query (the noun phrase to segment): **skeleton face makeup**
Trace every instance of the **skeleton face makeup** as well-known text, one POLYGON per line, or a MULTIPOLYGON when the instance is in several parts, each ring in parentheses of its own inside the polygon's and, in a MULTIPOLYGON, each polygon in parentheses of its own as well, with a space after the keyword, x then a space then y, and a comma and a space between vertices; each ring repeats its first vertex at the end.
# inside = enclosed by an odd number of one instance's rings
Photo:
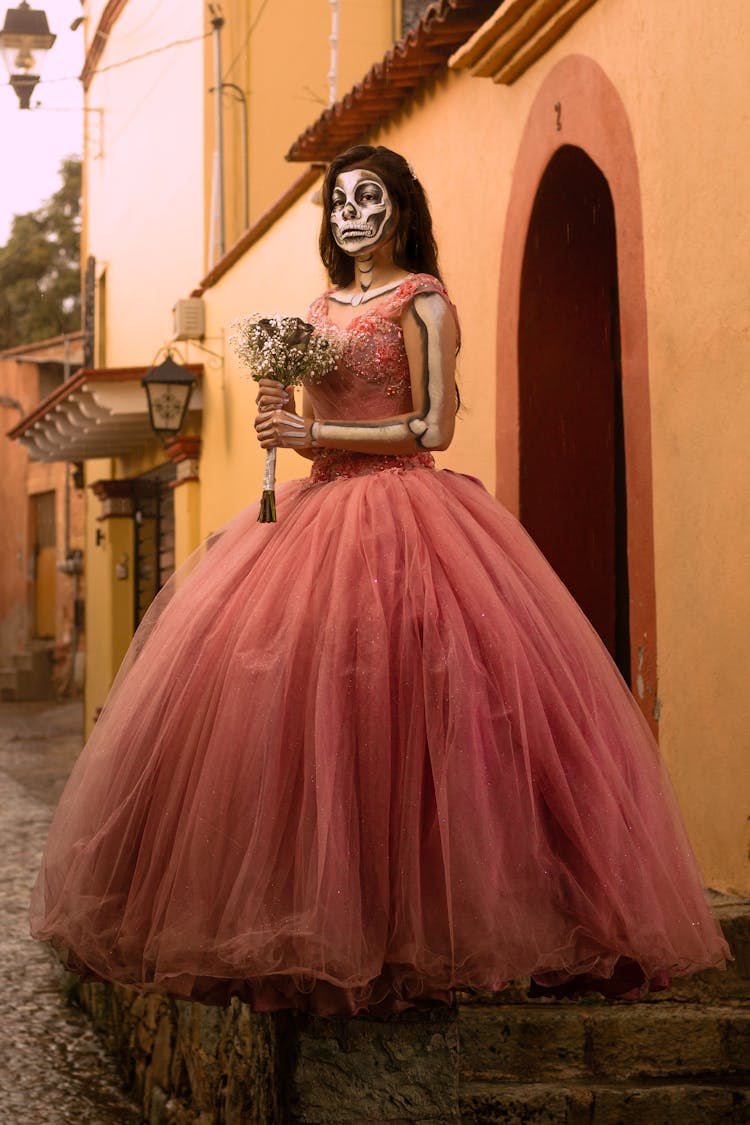
POLYGON ((337 177, 332 196, 332 208, 330 218, 333 237, 338 246, 347 254, 354 256, 370 252, 387 238, 393 226, 393 206, 384 183, 375 173, 365 169, 354 169, 343 172, 337 177))

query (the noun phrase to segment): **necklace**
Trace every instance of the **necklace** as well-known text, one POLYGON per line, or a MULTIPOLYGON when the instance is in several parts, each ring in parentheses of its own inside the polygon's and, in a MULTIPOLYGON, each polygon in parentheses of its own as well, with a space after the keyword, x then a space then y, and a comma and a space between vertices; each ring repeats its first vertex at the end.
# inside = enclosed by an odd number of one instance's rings
POLYGON ((374 299, 399 287, 405 279, 401 280, 369 290, 348 295, 344 295, 335 293, 330 293, 329 298, 337 303, 350 305, 356 307, 365 302, 374 299))

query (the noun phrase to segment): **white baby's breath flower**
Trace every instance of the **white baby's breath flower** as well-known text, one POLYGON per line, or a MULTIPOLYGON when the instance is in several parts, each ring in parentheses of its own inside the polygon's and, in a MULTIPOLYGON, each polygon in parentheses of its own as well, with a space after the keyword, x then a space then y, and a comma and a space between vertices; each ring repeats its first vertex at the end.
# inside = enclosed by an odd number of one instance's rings
POLYGON ((336 364, 343 350, 344 340, 342 334, 329 325, 314 326, 296 317, 250 315, 234 321, 229 339, 230 346, 241 361, 248 367, 251 377, 256 380, 264 378, 276 380, 286 386, 320 382, 336 364))
MULTIPOLYGON (((273 379, 287 387, 300 384, 320 382, 335 366, 343 351, 345 340, 343 335, 330 325, 314 326, 296 317, 251 315, 234 321, 229 339, 230 346, 255 380, 273 379)), ((260 522, 276 522, 275 487, 276 448, 267 449, 263 489, 258 518, 260 522)))

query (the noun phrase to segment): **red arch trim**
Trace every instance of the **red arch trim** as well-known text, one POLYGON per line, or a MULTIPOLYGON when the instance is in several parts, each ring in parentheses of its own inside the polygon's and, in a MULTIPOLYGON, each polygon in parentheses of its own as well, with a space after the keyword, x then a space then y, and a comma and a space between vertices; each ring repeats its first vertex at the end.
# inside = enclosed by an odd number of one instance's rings
POLYGON ((542 83, 531 108, 519 148, 507 214, 501 262, 498 324, 497 476, 499 497, 514 513, 519 511, 519 389, 518 338, 521 276, 525 242, 535 196, 543 173, 556 150, 566 143, 580 147, 601 170, 608 182, 614 203, 617 245, 626 467, 632 680, 636 697, 652 729, 656 730, 656 624, 647 322, 641 201, 637 157, 627 114, 616 88, 598 64, 584 56, 572 55, 557 64, 542 83))

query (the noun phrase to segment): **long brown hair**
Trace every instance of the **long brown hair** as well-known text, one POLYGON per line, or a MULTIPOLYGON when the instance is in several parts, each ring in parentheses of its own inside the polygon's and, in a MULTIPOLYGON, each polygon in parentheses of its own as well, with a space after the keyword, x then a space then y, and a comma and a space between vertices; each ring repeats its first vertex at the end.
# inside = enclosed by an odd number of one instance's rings
POLYGON ((433 234, 431 217, 425 192, 404 157, 383 146, 360 145, 351 148, 334 158, 327 170, 322 189, 323 214, 319 242, 320 254, 332 282, 338 286, 345 286, 354 279, 354 260, 336 244, 331 231, 330 219, 335 182, 340 173, 351 168, 364 168, 377 174, 385 185, 397 212, 397 224, 393 247, 394 263, 410 272, 429 274, 441 280, 439 271, 437 249, 433 234))

